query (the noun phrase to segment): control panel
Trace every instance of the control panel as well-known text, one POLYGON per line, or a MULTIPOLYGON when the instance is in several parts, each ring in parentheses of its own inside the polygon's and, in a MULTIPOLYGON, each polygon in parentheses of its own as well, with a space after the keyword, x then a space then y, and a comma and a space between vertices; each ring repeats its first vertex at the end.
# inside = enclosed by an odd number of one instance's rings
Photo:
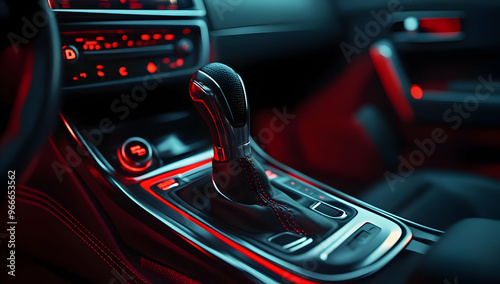
POLYGON ((205 23, 201 21, 188 21, 192 23, 174 24, 170 21, 161 21, 161 23, 143 25, 139 24, 117 25, 108 23, 92 25, 83 31, 81 25, 78 30, 72 30, 70 26, 63 26, 61 33, 62 54, 65 62, 64 87, 83 86, 94 84, 105 84, 120 83, 125 80, 130 79, 140 80, 146 75, 176 75, 181 71, 190 72, 208 61, 208 34, 205 23))

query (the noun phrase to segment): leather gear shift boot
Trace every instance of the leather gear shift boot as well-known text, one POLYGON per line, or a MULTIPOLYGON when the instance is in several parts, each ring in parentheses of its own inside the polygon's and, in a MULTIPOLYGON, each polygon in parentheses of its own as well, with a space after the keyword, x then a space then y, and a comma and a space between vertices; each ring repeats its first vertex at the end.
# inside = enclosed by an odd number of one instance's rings
POLYGON ((271 186, 267 176, 261 166, 250 157, 245 157, 234 161, 226 162, 213 161, 213 179, 219 192, 210 199, 211 207, 211 214, 218 219, 232 226, 251 233, 274 232, 290 232, 300 235, 311 236, 337 228, 337 223, 326 217, 320 216, 297 202, 280 190, 271 186))

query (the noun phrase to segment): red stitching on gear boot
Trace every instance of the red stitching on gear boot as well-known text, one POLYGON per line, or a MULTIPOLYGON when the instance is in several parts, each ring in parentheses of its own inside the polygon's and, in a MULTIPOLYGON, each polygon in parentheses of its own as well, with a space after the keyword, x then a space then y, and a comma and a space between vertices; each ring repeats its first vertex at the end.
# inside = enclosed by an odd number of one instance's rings
POLYGON ((254 189, 253 190, 252 184, 250 180, 250 177, 246 168, 244 164, 240 159, 239 161, 241 166, 242 166, 245 172, 247 179, 248 182, 250 186, 252 192, 259 206, 265 206, 267 205, 263 204, 262 203, 254 189))
MULTIPOLYGON (((263 189, 262 184, 261 186, 260 180, 256 171, 252 171, 252 175, 250 176, 254 177, 253 180, 257 188, 260 189, 259 194, 266 204, 274 209, 275 208, 279 209, 287 223, 293 230, 299 234, 301 234, 295 226, 290 221, 288 216, 285 212, 282 207, 278 206, 280 205, 275 202, 272 202, 272 199, 269 198, 263 189), (263 195, 262 197, 262 193, 268 198, 266 199, 263 195)), ((248 162, 247 158, 245 158, 249 168, 253 167, 248 162)))
MULTIPOLYGON (((281 219, 279 215, 279 213, 274 206, 272 206, 265 201, 265 199, 262 200, 266 203, 266 206, 270 206, 273 209, 281 224, 285 229, 288 233, 290 231, 281 219)), ((248 174, 245 164, 242 161, 241 164, 247 175, 247 179, 251 188, 252 191, 254 191, 253 186, 251 182, 250 177, 248 174)), ((243 158, 239 160, 243 160, 245 158, 243 158)))
MULTIPOLYGON (((308 235, 307 234, 298 224, 292 211, 285 205, 279 203, 274 200, 267 195, 263 189, 261 184, 260 181, 257 170, 256 171, 255 165, 251 159, 247 157, 245 158, 249 164, 251 164, 252 169, 261 189, 262 193, 266 196, 269 201, 275 204, 280 207, 280 210, 282 210, 282 206, 288 212, 293 223, 293 225, 291 225, 297 233, 302 234, 298 231, 300 230, 304 235, 308 235)), ((287 221, 288 223, 288 219, 287 217, 287 221)), ((284 212, 283 213, 285 216, 284 212)))

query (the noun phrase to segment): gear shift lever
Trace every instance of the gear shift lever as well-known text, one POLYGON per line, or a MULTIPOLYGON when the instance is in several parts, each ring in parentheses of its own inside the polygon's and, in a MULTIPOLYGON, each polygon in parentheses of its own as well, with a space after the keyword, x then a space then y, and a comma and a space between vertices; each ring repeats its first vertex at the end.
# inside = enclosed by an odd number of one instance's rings
POLYGON ((270 187, 268 179, 264 171, 259 164, 251 159, 251 152, 249 136, 249 110, 245 88, 242 80, 236 72, 226 65, 219 63, 210 63, 197 71, 192 77, 189 88, 191 97, 197 109, 204 119, 210 130, 213 144, 214 156, 212 164, 213 171, 212 180, 216 190, 224 197, 230 201, 239 203, 250 204, 260 203, 256 190, 259 190, 260 194, 268 194, 270 187), (248 181, 250 176, 253 181, 248 181))
POLYGON ((189 88, 190 95, 197 109, 203 117, 210 130, 213 144, 214 156, 212 163, 212 183, 215 189, 219 194, 211 199, 211 214, 231 225, 249 232, 272 232, 285 230, 300 235, 306 235, 306 231, 313 234, 324 230, 324 226, 316 222, 317 217, 311 217, 311 211, 295 201, 277 188, 272 187, 264 170, 257 161, 252 158, 249 137, 249 109, 244 84, 239 75, 232 68, 220 63, 211 63, 198 70, 192 77, 189 88))
POLYGON ((249 111, 245 89, 243 82, 238 74, 232 69, 226 65, 219 63, 211 63, 203 67, 195 73, 190 83, 190 95, 194 102, 197 109, 202 115, 210 130, 213 144, 214 154, 214 161, 225 162, 239 159, 250 155, 249 126, 249 111))

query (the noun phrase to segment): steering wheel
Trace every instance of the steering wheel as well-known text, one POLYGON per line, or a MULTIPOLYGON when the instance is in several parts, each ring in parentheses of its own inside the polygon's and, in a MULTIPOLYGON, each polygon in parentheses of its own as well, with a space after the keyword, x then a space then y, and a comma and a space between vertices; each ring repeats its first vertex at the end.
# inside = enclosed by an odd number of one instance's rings
POLYGON ((59 104, 59 97, 62 54, 56 20, 46 0, 32 1, 0 0, 0 136, 0 175, 6 175, 8 170, 21 170, 25 163, 36 151, 41 144, 45 140, 56 117, 59 104))

